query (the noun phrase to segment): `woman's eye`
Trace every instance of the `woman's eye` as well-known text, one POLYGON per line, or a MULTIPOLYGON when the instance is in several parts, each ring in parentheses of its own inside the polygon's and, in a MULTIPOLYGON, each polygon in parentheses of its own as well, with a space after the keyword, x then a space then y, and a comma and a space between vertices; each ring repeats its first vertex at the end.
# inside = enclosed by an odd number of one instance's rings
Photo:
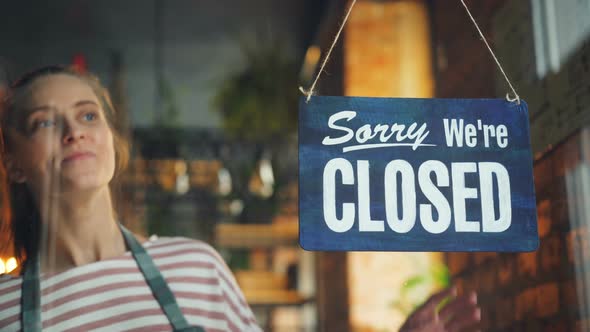
POLYGON ((87 121, 93 121, 97 119, 97 114, 93 112, 88 112, 83 115, 83 119, 87 121))
POLYGON ((50 119, 47 119, 43 120, 38 120, 34 121, 32 128, 33 131, 38 129, 51 127, 56 125, 54 124, 56 124, 55 120, 50 119))

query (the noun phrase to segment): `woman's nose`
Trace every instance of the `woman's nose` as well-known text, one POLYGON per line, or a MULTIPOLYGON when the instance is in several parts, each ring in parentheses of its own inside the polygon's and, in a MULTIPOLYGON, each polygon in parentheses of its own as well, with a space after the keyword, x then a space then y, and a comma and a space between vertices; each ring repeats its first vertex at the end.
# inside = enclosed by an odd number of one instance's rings
POLYGON ((82 126, 66 121, 64 121, 62 127, 63 125, 63 143, 66 144, 72 143, 81 139, 85 139, 86 135, 86 134, 82 126))

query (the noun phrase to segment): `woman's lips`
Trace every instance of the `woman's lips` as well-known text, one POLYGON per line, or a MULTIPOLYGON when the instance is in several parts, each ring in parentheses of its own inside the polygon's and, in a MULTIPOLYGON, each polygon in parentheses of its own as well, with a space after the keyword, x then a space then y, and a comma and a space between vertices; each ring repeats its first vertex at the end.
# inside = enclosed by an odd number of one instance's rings
POLYGON ((64 158, 62 162, 65 163, 80 160, 89 158, 94 157, 94 154, 89 152, 77 152, 79 153, 74 153, 64 158))

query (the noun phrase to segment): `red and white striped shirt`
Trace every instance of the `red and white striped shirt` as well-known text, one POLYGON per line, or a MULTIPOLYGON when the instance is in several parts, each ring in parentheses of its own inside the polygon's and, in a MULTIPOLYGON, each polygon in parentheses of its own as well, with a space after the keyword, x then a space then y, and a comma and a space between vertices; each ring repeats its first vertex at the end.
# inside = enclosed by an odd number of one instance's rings
MULTIPOLYGON (((130 252, 121 256, 79 266, 58 274, 41 276, 41 298, 43 331, 172 331, 171 326, 151 291, 130 252)), ((189 324, 201 326, 207 331, 260 331, 253 314, 229 269, 216 251, 206 243, 182 237, 156 239, 143 244, 166 280, 189 324)), ((0 331, 21 331, 21 287, 22 277, 0 276, 0 331)))

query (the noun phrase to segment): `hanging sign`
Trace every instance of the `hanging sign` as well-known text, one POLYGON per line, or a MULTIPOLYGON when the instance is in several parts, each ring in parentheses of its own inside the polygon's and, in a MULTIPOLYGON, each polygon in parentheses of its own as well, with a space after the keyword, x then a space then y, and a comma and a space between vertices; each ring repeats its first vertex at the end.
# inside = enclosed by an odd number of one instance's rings
POLYGON ((408 99, 313 96, 307 104, 303 97, 300 102, 299 124, 300 244, 306 250, 389 251, 533 251, 539 246, 527 107, 524 101, 519 104, 498 99, 408 99))

